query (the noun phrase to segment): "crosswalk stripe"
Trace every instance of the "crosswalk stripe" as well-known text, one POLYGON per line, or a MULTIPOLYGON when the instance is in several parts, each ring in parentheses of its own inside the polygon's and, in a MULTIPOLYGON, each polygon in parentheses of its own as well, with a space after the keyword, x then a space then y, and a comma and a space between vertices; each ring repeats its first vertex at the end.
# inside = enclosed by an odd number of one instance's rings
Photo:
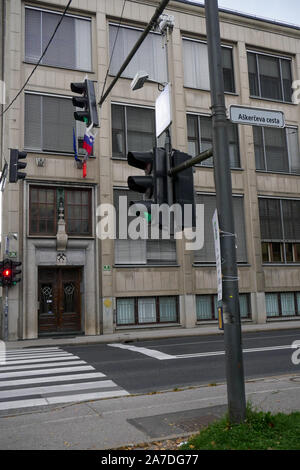
MULTIPOLYGON (((61 361, 61 358, 59 357, 55 357, 53 358, 49 358, 35 359, 23 360, 15 361, 13 360, 8 362, 9 365, 16 364, 28 364, 35 363, 50 362, 54 362, 61 361)), ((71 355, 63 358, 65 360, 73 361, 71 360, 80 359, 78 358, 80 357, 71 355)))
POLYGON ((98 372, 92 372, 90 373, 84 373, 69 375, 58 376, 48 377, 42 377, 27 379, 17 379, 6 381, 0 381, 0 389, 11 386, 29 385, 32 384, 45 383, 58 382, 80 380, 93 379, 106 377, 104 373, 98 372))
MULTIPOLYGON (((47 368, 56 366, 66 366, 70 364, 70 362, 65 362, 62 358, 62 362, 57 363, 53 364, 54 363, 31 364, 8 366, 4 366, 0 368, 0 371, 17 370, 36 369, 47 368)), ((72 365, 86 364, 86 362, 82 360, 77 360, 72 362, 72 365)), ((1 373, 0 376, 1 378, 1 373)))
MULTIPOLYGON (((30 370, 26 371, 26 376, 47 375, 55 374, 60 373, 74 372, 79 371, 95 370, 92 366, 86 365, 81 366, 67 367, 49 369, 47 370, 30 370)), ((19 371, 15 372, 7 372, 0 375, 0 378, 4 378, 19 377, 24 376, 24 371, 19 371)))
POLYGON ((6 349, 6 353, 21 353, 34 352, 41 351, 39 352, 50 351, 57 351, 62 349, 58 347, 50 347, 48 348, 29 348, 21 349, 23 348, 15 349, 6 349))
POLYGON ((42 395, 44 396, 49 394, 62 392, 69 391, 73 392, 73 391, 93 389, 106 388, 116 388, 117 386, 113 381, 109 380, 103 381, 89 382, 83 383, 67 384, 47 386, 38 387, 34 387, 12 390, 4 391, 0 391, 0 399, 13 397, 26 396, 42 395))
POLYGON ((57 352, 37 353, 33 353, 24 355, 24 354, 4 355, 0 355, 0 359, 2 360, 7 359, 7 360, 18 359, 25 359, 36 358, 51 357, 67 355, 71 355, 71 353, 63 352, 57 352))

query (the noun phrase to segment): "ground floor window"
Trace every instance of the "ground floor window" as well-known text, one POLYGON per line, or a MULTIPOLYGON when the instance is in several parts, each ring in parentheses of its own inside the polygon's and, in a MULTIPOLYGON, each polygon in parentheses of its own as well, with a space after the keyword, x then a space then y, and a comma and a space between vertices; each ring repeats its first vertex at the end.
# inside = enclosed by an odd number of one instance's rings
POLYGON ((300 292, 287 292, 283 293, 265 293, 267 318, 277 317, 294 316, 300 316, 300 292))
POLYGON ((153 324, 156 323, 174 323, 178 322, 178 297, 174 296, 162 296, 158 297, 155 296, 151 297, 120 298, 117 299, 117 316, 116 321, 117 325, 153 324))
MULTIPOLYGON (((218 314, 217 310, 218 304, 217 299, 217 295, 210 294, 212 295, 196 295, 196 313, 197 321, 214 320, 218 320, 218 314)), ((251 318, 251 312, 250 299, 249 294, 239 294, 240 313, 240 317, 246 319, 251 318)))

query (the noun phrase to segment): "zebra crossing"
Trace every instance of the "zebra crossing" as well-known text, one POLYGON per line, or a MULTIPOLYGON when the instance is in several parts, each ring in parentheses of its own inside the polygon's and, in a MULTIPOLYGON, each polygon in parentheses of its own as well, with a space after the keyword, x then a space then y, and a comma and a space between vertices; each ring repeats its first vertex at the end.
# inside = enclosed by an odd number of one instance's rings
POLYGON ((96 371, 95 368, 79 357, 58 347, 49 347, 47 348, 33 348, 21 350, 9 350, 0 353, 0 411, 13 410, 42 406, 86 401, 107 398, 119 397, 129 395, 129 393, 110 380, 101 372, 96 371))

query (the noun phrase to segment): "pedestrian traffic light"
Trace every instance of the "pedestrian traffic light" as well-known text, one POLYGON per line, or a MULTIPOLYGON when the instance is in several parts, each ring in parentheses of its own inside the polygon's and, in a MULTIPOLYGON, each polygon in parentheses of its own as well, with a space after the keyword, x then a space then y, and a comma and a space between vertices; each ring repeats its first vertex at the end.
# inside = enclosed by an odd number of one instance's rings
POLYGON ((18 161, 27 157, 27 153, 23 151, 22 152, 16 149, 11 149, 10 152, 10 156, 9 177, 9 182, 11 183, 15 183, 20 179, 25 179, 26 175, 27 174, 19 171, 21 169, 22 169, 26 168, 27 164, 26 162, 22 162, 18 161))
POLYGON ((151 151, 147 152, 128 152, 128 163, 130 166, 144 170, 145 175, 131 176, 128 179, 128 187, 132 190, 146 195, 144 200, 132 202, 132 204, 142 204, 147 207, 147 211, 144 215, 150 223, 151 219, 151 208, 152 204, 160 204, 167 203, 167 182, 166 159, 166 152, 164 148, 155 148, 151 151))
POLYGON ((71 83, 71 88, 72 92, 83 95, 80 97, 73 97, 72 102, 74 107, 83 109, 83 111, 75 111, 74 116, 75 120, 85 122, 87 125, 87 127, 94 126, 93 127, 99 127, 99 122, 97 106, 95 90, 94 83, 92 80, 87 79, 83 82, 79 83, 71 83))
MULTIPOLYGON (((173 175, 173 193, 174 203, 180 204, 182 211, 182 229, 187 228, 191 228, 196 226, 195 205, 194 180, 193 171, 192 167, 185 170, 179 172, 173 175)), ((173 150, 172 161, 172 169, 192 158, 191 156, 185 153, 181 152, 177 150, 173 150)))
POLYGON ((11 263, 12 277, 12 285, 16 285, 17 283, 21 281, 21 276, 20 278, 16 277, 23 272, 22 271, 21 269, 16 269, 22 265, 22 262, 18 262, 18 261, 11 260, 10 263, 11 263))

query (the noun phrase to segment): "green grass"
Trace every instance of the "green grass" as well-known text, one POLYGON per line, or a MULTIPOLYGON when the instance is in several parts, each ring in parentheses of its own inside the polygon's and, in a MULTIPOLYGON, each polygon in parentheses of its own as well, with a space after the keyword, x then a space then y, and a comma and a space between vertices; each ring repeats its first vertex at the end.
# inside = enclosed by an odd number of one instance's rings
POLYGON ((198 435, 194 436, 185 444, 179 450, 285 450, 300 450, 300 412, 296 412, 289 415, 281 413, 273 415, 269 412, 268 413, 255 411, 249 404, 247 408, 246 421, 240 424, 230 424, 227 417, 213 423, 201 431, 198 435))

